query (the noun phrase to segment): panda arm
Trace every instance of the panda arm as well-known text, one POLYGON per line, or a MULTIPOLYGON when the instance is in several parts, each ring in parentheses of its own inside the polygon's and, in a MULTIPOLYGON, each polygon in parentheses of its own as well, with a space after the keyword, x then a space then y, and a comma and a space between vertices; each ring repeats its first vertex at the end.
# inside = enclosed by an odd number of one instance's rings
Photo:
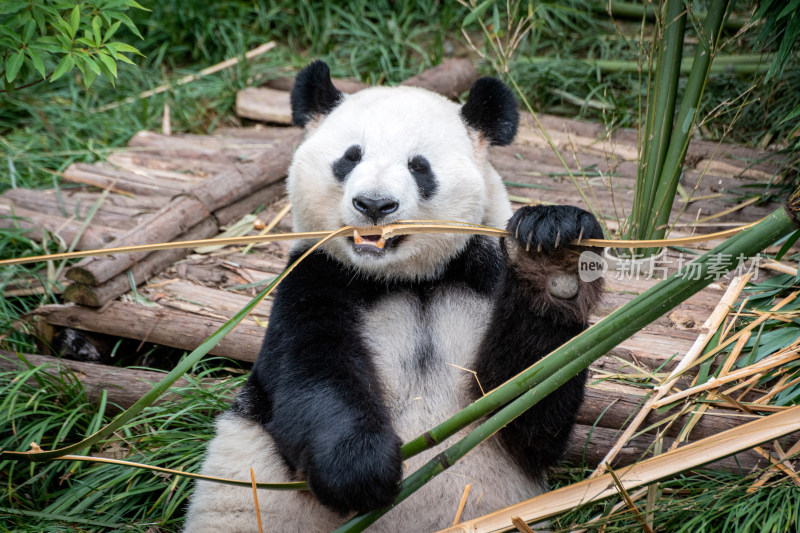
MULTIPOLYGON (((585 238, 602 238, 602 231, 592 215, 580 209, 568 206, 523 207, 509 220, 508 229, 511 235, 507 241, 507 265, 499 288, 491 321, 479 352, 476 369, 483 390, 491 390, 516 375, 585 329, 590 311, 602 295, 602 278, 588 283, 577 280, 579 249, 564 245, 581 236, 585 238), (554 274, 577 284, 567 284, 569 291, 560 298, 553 295, 548 286, 554 274)), ((565 450, 576 413, 582 402, 586 377, 584 370, 500 431, 501 442, 528 473, 537 476, 558 460, 565 450)))
POLYGON ((401 472, 400 440, 392 428, 388 412, 381 396, 381 387, 360 335, 357 308, 360 298, 357 283, 350 283, 346 273, 337 270, 338 264, 316 253, 303 261, 282 284, 273 304, 268 332, 244 394, 240 396, 239 405, 249 404, 250 415, 263 423, 290 468, 304 474, 317 498, 324 504, 343 513, 351 510, 364 511, 391 503, 398 492, 401 472), (254 403, 264 407, 254 410, 254 403))

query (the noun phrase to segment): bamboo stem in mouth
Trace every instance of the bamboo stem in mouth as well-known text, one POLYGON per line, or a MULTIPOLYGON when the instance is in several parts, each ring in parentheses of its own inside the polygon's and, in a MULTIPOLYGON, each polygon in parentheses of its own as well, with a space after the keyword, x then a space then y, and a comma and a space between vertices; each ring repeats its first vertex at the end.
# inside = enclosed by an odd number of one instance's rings
MULTIPOLYGON (((0 266, 7 266, 57 260, 72 259, 110 254, 144 252, 185 248, 193 248, 211 245, 221 246, 242 245, 290 240, 322 239, 334 234, 346 236, 357 230, 360 235, 381 235, 385 240, 393 236, 431 233, 471 234, 495 237, 506 237, 509 233, 502 229, 460 222, 438 221, 401 221, 395 224, 362 228, 347 226, 334 230, 245 236, 239 237, 202 239, 79 251, 0 260, 0 266)), ((687 237, 668 239, 642 240, 584 239, 570 243, 579 246, 630 248, 655 248, 693 244, 732 236, 761 222, 757 221, 749 224, 714 233, 687 237)))

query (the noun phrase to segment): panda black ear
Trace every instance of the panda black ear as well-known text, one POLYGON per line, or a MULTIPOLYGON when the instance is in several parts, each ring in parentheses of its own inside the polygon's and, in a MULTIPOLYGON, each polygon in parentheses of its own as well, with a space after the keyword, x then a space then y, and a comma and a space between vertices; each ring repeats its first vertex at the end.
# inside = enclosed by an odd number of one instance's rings
POLYGON ((311 63, 298 73, 291 94, 292 121, 295 125, 303 127, 313 118, 326 115, 332 111, 344 98, 342 93, 332 83, 328 65, 319 59, 311 63))
POLYGON ((504 146, 510 144, 516 136, 519 120, 518 104, 511 90, 502 82, 494 78, 482 77, 475 82, 470 91, 466 102, 461 109, 461 117, 468 126, 478 131, 494 145, 504 146))

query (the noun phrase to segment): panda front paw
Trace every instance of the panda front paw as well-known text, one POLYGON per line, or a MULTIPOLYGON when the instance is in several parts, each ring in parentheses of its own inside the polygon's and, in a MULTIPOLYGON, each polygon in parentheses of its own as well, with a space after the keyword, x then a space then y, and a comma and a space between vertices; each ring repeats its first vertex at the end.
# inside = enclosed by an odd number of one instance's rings
POLYGON ((603 237, 602 229, 594 216, 585 210, 572 206, 525 206, 516 211, 507 224, 507 230, 518 246, 528 252, 550 252, 567 246, 574 241, 580 239, 599 238, 603 237))
POLYGON ((365 512, 392 504, 399 492, 402 479, 402 469, 401 440, 392 430, 382 432, 358 433, 354 432, 333 442, 325 442, 312 459, 307 474, 310 488, 321 503, 338 512, 345 514, 351 511, 365 512))

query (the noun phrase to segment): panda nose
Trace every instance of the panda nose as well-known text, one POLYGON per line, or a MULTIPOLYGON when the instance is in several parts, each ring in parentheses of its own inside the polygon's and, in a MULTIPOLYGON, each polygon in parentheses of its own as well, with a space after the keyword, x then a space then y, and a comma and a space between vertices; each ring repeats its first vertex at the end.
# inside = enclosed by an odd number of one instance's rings
POLYGON ((399 204, 396 200, 387 198, 370 198, 363 196, 358 196, 353 198, 353 205, 355 209, 368 217, 374 222, 376 222, 385 216, 397 211, 399 204))

